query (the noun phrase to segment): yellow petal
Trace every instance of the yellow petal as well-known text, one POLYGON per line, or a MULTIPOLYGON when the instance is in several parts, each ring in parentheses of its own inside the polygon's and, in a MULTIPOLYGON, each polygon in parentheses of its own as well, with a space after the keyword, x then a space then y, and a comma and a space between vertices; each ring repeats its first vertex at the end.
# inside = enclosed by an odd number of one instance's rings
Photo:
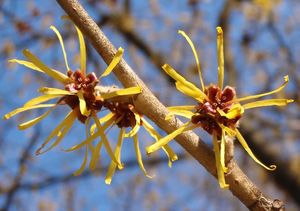
POLYGON ((199 77, 201 86, 203 91, 204 91, 205 87, 204 84, 201 70, 200 65, 199 59, 197 54, 196 50, 192 41, 184 31, 179 30, 178 33, 182 35, 187 41, 191 48, 194 55, 194 57, 196 61, 199 77))
MULTIPOLYGON (((95 169, 97 165, 98 160, 100 156, 100 152, 103 144, 103 142, 101 139, 94 148, 92 144, 93 143, 89 143, 85 145, 90 149, 92 156, 91 154, 91 158, 90 162, 89 167, 91 171, 95 169)), ((86 138, 88 139, 90 136, 89 127, 91 118, 90 117, 86 120, 85 124, 86 128, 86 138)))
POLYGON ((112 117, 109 121, 105 122, 105 123, 101 129, 102 130, 99 130, 95 133, 94 133, 89 137, 85 140, 78 144, 73 146, 68 149, 64 150, 65 151, 67 152, 76 150, 88 144, 89 144, 95 139, 100 136, 101 132, 102 133, 104 134, 104 130, 110 126, 114 121, 114 120, 112 117))
POLYGON ((110 74, 111 71, 115 68, 122 58, 124 50, 120 47, 112 60, 109 65, 100 77, 101 78, 106 76, 110 74))
POLYGON ((107 151, 112 160, 117 163, 117 164, 121 169, 122 164, 117 161, 116 157, 115 157, 110 145, 108 141, 104 132, 103 127, 102 127, 100 122, 96 115, 93 115, 94 120, 97 126, 99 133, 100 136, 107 151))
POLYGON ((57 104, 38 104, 40 105, 29 106, 18 108, 4 115, 3 119, 8 119, 17 114, 25 111, 34 109, 41 108, 53 107, 57 104))
POLYGON ((105 99, 109 99, 114 97, 126 95, 132 95, 141 93, 141 88, 139 87, 132 87, 128 88, 122 89, 115 91, 114 91, 110 93, 101 94, 101 96, 105 101, 105 99))
POLYGON ((217 32, 217 46, 218 64, 218 85, 221 90, 223 89, 224 73, 224 57, 223 40, 223 32, 221 27, 218 27, 216 28, 217 32))
POLYGON ((228 171, 228 169, 225 164, 225 146, 226 140, 224 131, 222 129, 222 134, 220 146, 220 161, 223 172, 227 173, 228 171))
POLYGON ((176 110, 184 110, 193 111, 195 109, 195 105, 185 105, 183 106, 173 106, 167 107, 169 111, 176 110))
POLYGON ((147 153, 149 154, 155 151, 156 151, 163 146, 164 146, 177 136, 182 133, 186 131, 191 130, 193 128, 195 128, 195 125, 191 126, 190 123, 191 122, 188 122, 186 123, 168 135, 161 139, 157 142, 147 147, 146 148, 147 153))
POLYGON ((30 127, 31 127, 39 122, 46 117, 52 112, 54 108, 53 108, 49 110, 43 114, 38 117, 35 118, 29 121, 23 123, 18 126, 20 130, 24 130, 30 127))
POLYGON ((44 102, 48 101, 52 99, 58 98, 63 96, 65 95, 59 94, 52 95, 52 94, 50 95, 43 95, 32 99, 26 102, 23 107, 33 106, 44 102))
POLYGON ((80 57, 81 71, 85 76, 86 72, 86 48, 84 38, 79 28, 74 24, 75 28, 76 29, 79 41, 80 49, 80 57))
MULTIPOLYGON (((100 123, 102 124, 110 120, 114 117, 115 114, 111 112, 108 113, 108 114, 103 117, 99 119, 100 123)), ((94 134, 94 132, 97 126, 95 125, 97 124, 93 124, 90 129, 90 133, 93 134, 94 134)))
POLYGON ((273 106, 284 106, 288 104, 289 103, 291 103, 295 100, 287 99, 269 99, 265 100, 257 101, 249 103, 242 105, 244 109, 249 109, 258 107, 273 106))
POLYGON ((181 92, 184 94, 193 98, 200 102, 203 102, 206 97, 200 90, 200 93, 198 89, 198 91, 196 91, 192 89, 191 89, 180 82, 176 81, 178 82, 175 82, 176 88, 181 92))
POLYGON ((61 89, 49 87, 41 87, 38 91, 44 94, 51 95, 74 95, 71 92, 61 89))
POLYGON ((37 67, 31 62, 25 61, 26 60, 10 59, 12 60, 8 60, 8 62, 21 64, 22 65, 26 67, 37 71, 40 72, 44 73, 41 69, 37 67))
POLYGON ((96 167, 98 160, 100 156, 100 152, 103 144, 103 142, 104 141, 100 140, 92 151, 92 155, 91 160, 89 166, 90 170, 94 170, 96 167))
MULTIPOLYGON (((146 119, 142 118, 143 125, 147 132, 154 138, 156 142, 160 139, 161 139, 161 137, 151 125, 146 119)), ((161 148, 165 151, 165 152, 167 155, 169 160, 168 165, 170 167, 172 166, 172 162, 173 162, 179 159, 178 158, 175 152, 166 144, 166 145, 161 148)))
POLYGON ((67 76, 60 72, 52 69, 48 67, 43 63, 27 49, 26 48, 23 52, 24 56, 30 61, 37 67, 40 69, 46 74, 56 80, 64 84, 68 82, 69 80, 68 76, 67 76))
POLYGON ((54 31, 58 38, 62 49, 65 62, 65 63, 67 70, 70 70, 68 63, 67 56, 64 45, 62 37, 60 33, 55 27, 56 26, 51 25, 53 26, 50 26, 50 30, 51 29, 54 31))
POLYGON ((235 106, 234 104, 226 114, 223 110, 219 109, 217 109, 217 110, 220 115, 225 117, 229 119, 233 119, 237 117, 238 116, 242 115, 244 113, 244 109, 243 106, 242 106, 239 104, 235 104, 235 106))
MULTIPOLYGON (((169 114, 166 116, 171 116, 175 115, 182 116, 186 118, 191 119, 191 117, 195 114, 192 112, 187 110, 173 109, 169 110, 171 109, 168 110, 170 111, 169 114)), ((167 117, 166 119, 168 119, 167 117)))
MULTIPOLYGON (((120 164, 121 163, 121 159, 120 158, 121 154, 121 150, 123 142, 123 140, 125 132, 125 128, 121 128, 118 139, 117 145, 115 151, 115 155, 120 164)), ((107 174, 105 179, 105 183, 107 184, 111 184, 112 178, 112 177, 114 174, 117 166, 115 162, 111 161, 107 174)))
POLYGON ((239 141, 248 154, 250 155, 253 160, 262 166, 266 169, 272 171, 276 169, 276 165, 270 165, 269 167, 265 165, 261 162, 258 160, 249 147, 247 143, 241 134, 238 130, 237 128, 236 131, 236 136, 239 141))
POLYGON ((217 137, 214 133, 213 135, 213 146, 215 155, 216 165, 218 180, 219 184, 222 189, 226 189, 230 187, 228 186, 230 185, 226 184, 224 173, 224 172, 221 166, 220 153, 219 145, 218 144, 217 137))
POLYGON ((146 177, 151 178, 153 178, 149 175, 147 174, 149 173, 147 173, 143 164, 142 158, 139 146, 138 138, 137 134, 133 136, 135 150, 138 163, 140 167, 140 168, 143 172, 146 177))
POLYGON ((125 134, 124 137, 132 137, 138 132, 140 128, 141 120, 140 115, 139 115, 135 113, 134 114, 136 122, 135 126, 132 128, 132 130, 125 134))
POLYGON ((86 146, 85 152, 84 159, 80 167, 77 171, 72 174, 75 176, 79 176, 83 172, 87 162, 88 154, 88 146, 86 146))
POLYGON ((235 130, 232 129, 228 127, 223 125, 223 124, 218 123, 218 124, 221 128, 222 130, 226 132, 229 136, 235 136, 236 134, 235 130))
POLYGON ((240 102, 242 101, 258 98, 269 95, 276 93, 282 90, 288 83, 289 79, 288 75, 284 76, 284 81, 282 85, 276 89, 272 91, 269 92, 256 95, 246 96, 248 97, 238 98, 234 100, 240 102))
POLYGON ((64 137, 70 129, 74 123, 76 119, 76 110, 72 110, 58 126, 52 131, 48 137, 38 149, 36 152, 37 155, 42 154, 50 150, 59 144, 64 137), (56 140, 57 141, 54 141, 52 145, 45 150, 43 152, 42 149, 56 136, 58 136, 56 140))
POLYGON ((84 98, 82 90, 79 90, 77 94, 77 95, 79 99, 79 105, 81 114, 88 117, 90 114, 90 110, 87 109, 86 102, 84 98))
POLYGON ((202 102, 206 97, 206 95, 199 89, 193 84, 190 82, 189 82, 183 77, 174 70, 170 65, 166 64, 165 63, 162 67, 166 73, 170 76, 175 80, 191 90, 192 91, 199 94, 201 97, 202 101, 199 102, 202 102))

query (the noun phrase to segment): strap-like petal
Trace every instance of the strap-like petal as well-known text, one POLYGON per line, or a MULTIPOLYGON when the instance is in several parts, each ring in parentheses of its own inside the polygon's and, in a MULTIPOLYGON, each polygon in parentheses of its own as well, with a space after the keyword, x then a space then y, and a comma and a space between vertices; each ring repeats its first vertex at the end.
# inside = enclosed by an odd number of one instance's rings
MULTIPOLYGON (((121 150, 123 142, 123 140, 125 132, 125 128, 121 128, 119 133, 118 140, 115 151, 115 155, 118 161, 121 163, 121 150)), ((117 166, 115 162, 111 161, 111 162, 106 175, 105 182, 107 184, 111 184, 112 178, 115 172, 117 166)))
POLYGON ((50 25, 50 29, 52 29, 54 31, 58 38, 61 46, 64 58, 65 63, 67 70, 67 71, 71 69, 70 68, 68 64, 67 56, 64 45, 63 40, 63 39, 60 33, 56 28, 56 27, 52 25, 51 27, 50 25))
POLYGON ((249 109, 258 107, 273 106, 285 106, 289 103, 291 103, 295 101, 291 99, 268 99, 266 100, 257 101, 249 103, 242 105, 244 109, 249 109))
POLYGON ((27 49, 26 48, 23 52, 24 56, 30 61, 38 68, 44 72, 46 74, 56 80, 64 84, 68 82, 70 80, 67 75, 64 74, 58 71, 52 69, 48 67, 42 62, 34 55, 27 49))
POLYGON ((203 92, 205 88, 202 75, 202 71, 201 71, 199 59, 194 45, 192 41, 187 34, 183 31, 179 30, 178 33, 182 35, 187 41, 191 48, 194 55, 195 61, 196 59, 197 68, 199 76, 199 77, 200 82, 203 92))
POLYGON ((131 87, 123 89, 122 89, 115 91, 109 93, 101 94, 101 96, 105 101, 105 99, 109 99, 114 97, 128 95, 133 95, 141 93, 141 88, 137 86, 138 87, 131 87))
POLYGON ((52 108, 46 112, 38 117, 37 117, 33 119, 18 125, 18 127, 20 130, 24 130, 35 125, 36 124, 46 117, 52 112, 54 108, 52 108))
POLYGON ((223 38, 223 31, 221 27, 218 27, 216 28, 217 32, 217 46, 218 64, 218 85, 221 90, 223 89, 224 75, 224 55, 223 38))
POLYGON ((248 100, 258 98, 260 98, 264 96, 270 95, 278 92, 285 88, 285 87, 288 83, 289 82, 289 78, 288 75, 284 76, 284 80, 283 84, 276 89, 272 91, 256 95, 247 96, 242 98, 238 98, 233 101, 237 101, 239 102, 248 100))
POLYGON ((270 165, 269 167, 265 165, 260 161, 257 158, 253 153, 251 149, 249 147, 247 143, 237 128, 236 130, 236 136, 239 141, 243 147, 253 160, 257 163, 262 166, 266 169, 272 171, 276 169, 276 165, 270 165))
POLYGON ((122 58, 124 50, 124 49, 120 47, 112 60, 109 65, 100 77, 101 78, 106 76, 110 74, 113 69, 115 68, 122 58))
POLYGON ((218 180, 219 184, 222 189, 226 189, 230 187, 229 186, 226 182, 225 179, 224 172, 221 165, 220 150, 219 145, 217 139, 217 137, 214 133, 213 136, 213 146, 215 155, 216 165, 218 180))
POLYGON ((39 108, 43 108, 52 107, 56 106, 56 104, 41 104, 37 105, 29 106, 18 108, 4 115, 3 119, 8 119, 17 114, 25 111, 39 108))
POLYGON ((139 146, 138 138, 137 134, 133 136, 135 150, 138 163, 140 167, 140 168, 143 172, 146 177, 151 178, 153 177, 151 176, 147 173, 145 168, 143 164, 142 157, 139 146))
POLYGON ((88 109, 86 105, 86 102, 84 98, 82 90, 79 90, 77 94, 78 98, 79 98, 79 102, 80 112, 81 114, 88 117, 90 115, 91 111, 89 110, 88 109))

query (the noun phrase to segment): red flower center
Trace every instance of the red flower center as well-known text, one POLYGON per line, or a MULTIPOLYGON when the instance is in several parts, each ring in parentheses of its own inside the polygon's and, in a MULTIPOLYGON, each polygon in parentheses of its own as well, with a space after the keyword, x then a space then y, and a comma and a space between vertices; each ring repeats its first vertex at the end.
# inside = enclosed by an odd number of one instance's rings
POLYGON ((219 109, 226 113, 229 111, 233 104, 232 101, 236 95, 235 89, 227 85, 222 92, 219 86, 211 85, 205 89, 205 93, 208 99, 203 102, 198 104, 195 108, 196 110, 195 115, 193 115, 191 120, 193 124, 198 124, 206 131, 210 134, 216 133, 219 138, 222 134, 222 130, 219 124, 221 124, 234 130, 238 121, 241 117, 240 115, 232 119, 229 119, 223 116, 221 116, 217 110, 219 109))

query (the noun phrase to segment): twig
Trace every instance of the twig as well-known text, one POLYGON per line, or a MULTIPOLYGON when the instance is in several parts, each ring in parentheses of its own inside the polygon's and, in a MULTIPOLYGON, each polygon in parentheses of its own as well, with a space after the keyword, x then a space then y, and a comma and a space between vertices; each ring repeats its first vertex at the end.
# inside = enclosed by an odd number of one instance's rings
MULTIPOLYGON (((161 128, 168 133, 173 131, 182 125, 182 124, 179 120, 174 118, 168 121, 164 119, 168 112, 168 110, 164 107, 123 59, 114 71, 114 72, 117 77, 125 87, 140 86, 143 91, 136 97, 134 104, 137 110, 147 116, 161 128)), ((277 203, 281 200, 273 200, 264 195, 248 178, 237 165, 234 160, 230 160, 230 165, 229 174, 226 175, 226 180, 230 186, 230 189, 237 198, 250 209, 255 210, 274 210, 284 209, 283 203, 277 203), (280 204, 279 209, 278 208, 278 204, 280 204)), ((115 47, 111 43, 96 24, 87 13, 77 0, 56 0, 89 40, 99 54, 107 64, 111 61, 116 51, 115 47)), ((194 132, 187 132, 180 135, 175 140, 215 177, 216 177, 215 159, 212 151, 194 132)))

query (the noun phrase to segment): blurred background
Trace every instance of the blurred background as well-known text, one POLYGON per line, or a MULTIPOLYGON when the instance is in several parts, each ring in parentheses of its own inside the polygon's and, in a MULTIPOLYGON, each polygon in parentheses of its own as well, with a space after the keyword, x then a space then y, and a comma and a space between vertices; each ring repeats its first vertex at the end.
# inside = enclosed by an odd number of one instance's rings
MULTIPOLYGON (((125 59, 159 99, 167 106, 173 105, 192 104, 192 99, 184 96, 176 90, 172 81, 161 69, 162 64, 169 63, 189 80, 199 85, 195 62, 189 46, 183 38, 176 33, 180 29, 186 31, 195 43, 201 62, 204 78, 206 84, 217 82, 216 26, 222 26, 225 37, 225 83, 237 88, 239 97, 274 89, 282 83, 284 75, 290 75, 290 82, 284 90, 273 97, 295 98, 295 103, 283 108, 273 107, 249 110, 244 116, 240 125, 241 130, 250 147, 263 162, 277 165, 278 169, 271 173, 257 165, 236 142, 235 147, 235 158, 245 173, 262 191, 273 199, 278 198, 285 201, 287 210, 300 210, 300 88, 300 1, 296 0, 171 0, 151 0, 147 1, 129 0, 81 0, 83 5, 116 47, 122 46, 125 50, 125 59)), ((116 172, 111 185, 105 185, 104 178, 110 161, 104 150, 96 171, 90 172, 87 168, 82 175, 75 177, 71 174, 80 167, 85 150, 68 153, 62 152, 59 147, 43 155, 35 156, 34 152, 66 114, 68 108, 60 107, 38 125, 25 131, 18 131, 17 124, 42 114, 40 110, 23 113, 9 120, 0 122, 0 210, 39 210, 44 211, 65 210, 69 211, 86 210, 248 210, 228 191, 220 190, 218 183, 210 174, 173 141, 171 147, 178 153, 179 158, 170 169, 164 154, 160 152, 146 157, 144 147, 154 142, 144 130, 139 133, 145 166, 151 175, 157 175, 151 180, 145 177, 138 167, 131 138, 125 140, 122 152, 122 160, 125 164, 125 170, 116 172)), ((60 86, 44 75, 21 66, 7 63, 8 59, 14 58, 23 59, 22 50, 28 48, 50 67, 66 72, 63 57, 56 35, 48 28, 54 24, 60 31, 64 39, 70 65, 74 69, 79 68, 79 49, 76 31, 72 25, 60 19, 64 12, 55 1, 21 0, 0 0, 0 63, 1 67, 0 82, 0 116, 22 105, 30 99, 38 95, 37 89, 42 86, 60 86)), ((107 67, 87 41, 88 63, 88 71, 94 71, 99 75, 107 67)), ((84 138, 84 126, 77 121, 72 130, 60 146, 65 148, 84 138)), ((112 74, 100 82, 104 85, 121 85, 112 74)), ((212 145, 210 136, 200 131, 196 131, 207 144, 212 145)), ((114 132, 108 132, 112 145, 116 143, 114 132)), ((162 136, 166 134, 158 129, 162 136)))

